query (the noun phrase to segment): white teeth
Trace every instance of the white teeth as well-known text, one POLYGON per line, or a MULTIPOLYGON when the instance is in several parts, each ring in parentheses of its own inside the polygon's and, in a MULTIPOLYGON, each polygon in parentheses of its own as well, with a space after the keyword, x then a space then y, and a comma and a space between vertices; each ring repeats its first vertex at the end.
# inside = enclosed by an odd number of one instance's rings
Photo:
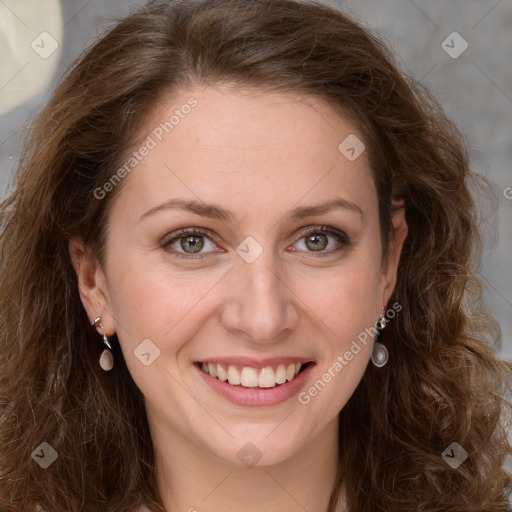
POLYGON ((262 369, 259 376, 259 387, 267 388, 274 387, 276 383, 275 379, 275 375, 273 369, 269 366, 262 369))
POLYGON ((221 365, 217 365, 217 378, 222 381, 226 381, 228 378, 228 376, 226 372, 222 366, 221 365))
POLYGON ((282 365, 279 365, 275 374, 275 382, 278 384, 282 384, 286 382, 286 371, 285 366, 281 364, 282 365))
POLYGON ((283 384, 294 379, 298 375, 303 363, 291 363, 287 366, 283 364, 278 365, 275 371, 270 365, 259 370, 251 367, 243 367, 241 373, 234 365, 229 365, 226 370, 221 364, 209 363, 202 363, 202 370, 209 375, 222 381, 227 381, 232 385, 241 385, 245 387, 273 388, 277 384, 283 384))
POLYGON ((240 382, 242 386, 247 387, 254 387, 258 386, 258 373, 256 369, 247 367, 244 367, 241 372, 240 377, 240 382))
POLYGON ((208 370, 209 374, 213 377, 217 377, 218 376, 217 371, 216 365, 212 364, 213 363, 208 363, 208 370))
POLYGON ((228 382, 233 385, 237 385, 241 383, 241 378, 240 373, 234 366, 230 365, 229 364, 227 376, 228 374, 228 382))

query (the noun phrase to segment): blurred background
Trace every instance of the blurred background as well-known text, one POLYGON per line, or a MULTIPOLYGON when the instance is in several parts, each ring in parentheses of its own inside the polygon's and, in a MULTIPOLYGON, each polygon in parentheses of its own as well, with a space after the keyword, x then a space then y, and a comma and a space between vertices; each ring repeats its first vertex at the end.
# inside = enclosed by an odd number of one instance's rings
MULTIPOLYGON (((500 323, 503 336, 501 356, 512 361, 512 68, 512 2, 508 0, 361 0, 344 1, 324 0, 330 5, 344 11, 372 30, 393 49, 402 68, 408 75, 428 86, 442 103, 449 116, 461 127, 469 142, 472 166, 492 182, 494 194, 482 207, 481 223, 485 232, 485 247, 480 273, 485 289, 485 297, 490 311, 500 323)), ((9 194, 21 143, 28 125, 35 115, 44 105, 59 79, 81 52, 117 19, 124 16, 146 2, 131 0, 0 0, 0 200, 9 194)))

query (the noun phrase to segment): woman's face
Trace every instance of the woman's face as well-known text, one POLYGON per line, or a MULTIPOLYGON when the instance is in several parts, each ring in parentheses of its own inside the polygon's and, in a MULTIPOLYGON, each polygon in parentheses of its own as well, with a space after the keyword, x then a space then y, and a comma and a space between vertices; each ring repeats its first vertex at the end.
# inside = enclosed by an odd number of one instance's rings
POLYGON ((386 306, 395 283, 396 267, 406 229, 402 215, 394 217, 395 235, 388 259, 383 262, 376 190, 358 129, 317 98, 295 97, 281 93, 243 94, 210 87, 191 89, 158 106, 144 130, 123 185, 109 216, 105 266, 101 270, 93 260, 82 264, 79 272, 81 296, 91 321, 99 314, 108 336, 116 332, 129 369, 144 397, 152 435, 181 441, 233 463, 243 464, 246 456, 261 458, 259 464, 273 464, 291 457, 337 421, 337 416, 358 384, 370 359, 372 339, 362 344, 360 334, 373 325, 386 306), (293 365, 302 361, 305 370, 294 378, 293 365), (202 371, 203 362, 209 363, 215 378, 202 371), (179 233, 184 228, 200 231, 192 234, 179 233))

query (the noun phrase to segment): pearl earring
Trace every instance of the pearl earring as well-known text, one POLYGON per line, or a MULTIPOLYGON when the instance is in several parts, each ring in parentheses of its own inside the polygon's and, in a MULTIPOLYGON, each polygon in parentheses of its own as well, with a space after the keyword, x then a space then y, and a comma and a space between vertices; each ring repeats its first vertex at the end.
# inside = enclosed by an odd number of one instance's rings
POLYGON ((114 359, 111 345, 107 337, 103 326, 101 322, 100 316, 94 320, 93 326, 99 325, 103 332, 103 338, 102 342, 103 348, 99 361, 100 366, 105 372, 110 371, 113 367, 114 363, 114 359))
POLYGON ((389 358, 389 354, 386 346, 378 341, 381 338, 382 332, 386 324, 386 318, 383 314, 379 319, 376 324, 377 331, 377 335, 374 344, 372 352, 371 359, 374 365, 378 367, 383 367, 387 363, 389 358))

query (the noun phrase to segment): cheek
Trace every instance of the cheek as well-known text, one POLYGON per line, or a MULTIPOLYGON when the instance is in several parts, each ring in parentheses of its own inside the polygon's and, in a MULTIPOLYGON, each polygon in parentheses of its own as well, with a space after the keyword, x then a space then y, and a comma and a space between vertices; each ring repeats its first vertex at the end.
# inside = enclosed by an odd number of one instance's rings
POLYGON ((343 408, 360 382, 369 361, 373 343, 372 329, 379 313, 381 295, 379 291, 380 269, 379 248, 374 251, 359 251, 356 257, 349 259, 333 273, 321 280, 317 280, 317 292, 313 295, 311 308, 321 320, 325 337, 319 360, 317 379, 299 397, 300 404, 308 404, 311 414, 321 414, 327 417, 334 417, 343 408))
POLYGON ((180 374, 179 357, 182 347, 188 347, 204 323, 207 304, 205 298, 218 279, 185 278, 170 274, 166 269, 147 266, 141 261, 126 259, 112 274, 113 291, 111 295, 112 311, 115 321, 120 346, 129 371, 138 387, 149 402, 157 401, 165 396, 169 403, 176 406, 183 398, 179 379, 173 378, 180 374), (148 357, 143 355, 149 353, 148 357))
POLYGON ((169 267, 162 263, 154 264, 149 263, 149 258, 135 256, 123 258, 123 262, 111 271, 112 292, 110 294, 113 316, 119 329, 118 336, 124 351, 132 351, 145 339, 150 339, 162 351, 176 351, 179 347, 180 340, 186 340, 201 326, 192 320, 200 312, 204 310, 205 298, 219 278, 211 273, 198 276, 196 272, 180 273, 169 272, 169 267))
POLYGON ((381 307, 379 247, 374 250, 356 251, 340 265, 331 271, 312 276, 310 284, 312 292, 309 296, 308 303, 311 307, 331 329, 333 333, 345 340, 374 323, 381 307))

